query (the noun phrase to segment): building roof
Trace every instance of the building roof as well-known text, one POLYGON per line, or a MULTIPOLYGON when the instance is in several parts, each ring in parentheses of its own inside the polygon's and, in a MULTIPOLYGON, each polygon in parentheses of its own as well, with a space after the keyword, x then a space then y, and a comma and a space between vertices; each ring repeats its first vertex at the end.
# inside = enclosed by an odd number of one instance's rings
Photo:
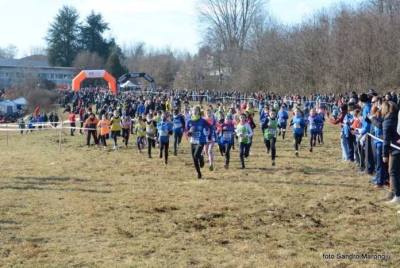
POLYGON ((0 66, 7 67, 51 67, 48 63, 47 61, 29 60, 14 59, 10 59, 0 58, 0 66))
POLYGON ((19 59, 22 60, 31 60, 42 61, 46 61, 46 62, 48 61, 48 57, 46 55, 36 54, 35 55, 27 56, 19 59))
POLYGON ((4 106, 4 105, 8 106, 12 105, 10 106, 15 106, 17 105, 13 102, 9 100, 2 100, 4 101, 0 101, 0 105, 4 106))
POLYGON ((18 105, 27 105, 28 103, 28 102, 25 98, 21 97, 19 98, 18 98, 12 101, 13 102, 18 105))

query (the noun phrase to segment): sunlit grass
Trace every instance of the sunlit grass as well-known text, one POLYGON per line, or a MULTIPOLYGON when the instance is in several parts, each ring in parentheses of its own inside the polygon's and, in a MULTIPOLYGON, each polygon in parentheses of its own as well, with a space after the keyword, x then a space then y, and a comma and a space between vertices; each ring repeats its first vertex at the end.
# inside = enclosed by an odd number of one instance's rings
POLYGON ((257 128, 250 157, 246 161, 246 170, 240 170, 238 146, 232 152, 230 170, 223 169, 224 160, 215 149, 215 171, 203 170, 204 180, 198 180, 191 159, 188 142, 184 140, 177 157, 170 154, 169 164, 165 167, 154 150, 152 159, 148 159, 146 153, 138 154, 132 136, 129 148, 113 152, 109 141, 109 149, 85 147, 85 137, 63 135, 62 153, 58 152, 59 131, 44 131, 26 134, 10 133, 7 146, 5 132, 0 132, 0 144, 2 148, 2 165, 0 183, 0 267, 266 267, 396 267, 400 253, 398 209, 378 201, 386 191, 374 191, 368 177, 357 175, 357 170, 350 164, 338 162, 341 156, 338 127, 326 125, 325 145, 317 146, 312 154, 307 151, 307 139, 302 144, 299 157, 295 157, 290 132, 285 140, 278 138, 276 166, 272 167, 261 141, 261 129, 257 128), (322 258, 322 254, 391 254, 389 261, 327 260, 322 258))

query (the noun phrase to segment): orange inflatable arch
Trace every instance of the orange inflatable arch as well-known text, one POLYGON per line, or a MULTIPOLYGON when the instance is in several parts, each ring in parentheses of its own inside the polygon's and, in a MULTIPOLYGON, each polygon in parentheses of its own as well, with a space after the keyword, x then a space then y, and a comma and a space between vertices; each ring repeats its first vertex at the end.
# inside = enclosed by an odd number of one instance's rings
POLYGON ((117 94, 117 88, 116 79, 110 74, 105 70, 82 70, 72 81, 72 88, 74 91, 78 91, 81 89, 80 86, 83 80, 87 79, 88 78, 101 78, 107 81, 108 83, 109 88, 113 94, 117 94))

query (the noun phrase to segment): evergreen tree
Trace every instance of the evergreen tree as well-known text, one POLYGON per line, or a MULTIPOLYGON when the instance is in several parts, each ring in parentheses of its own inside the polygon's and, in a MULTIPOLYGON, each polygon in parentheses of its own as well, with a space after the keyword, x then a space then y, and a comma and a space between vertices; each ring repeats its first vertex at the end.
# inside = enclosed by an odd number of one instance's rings
POLYGON ((109 58, 108 58, 106 66, 106 70, 117 79, 124 74, 128 73, 129 72, 128 68, 121 64, 119 55, 118 54, 116 51, 113 51, 109 58))
POLYGON ((82 50, 86 50, 91 52, 96 53, 106 60, 110 54, 111 46, 113 45, 111 41, 108 41, 102 37, 103 33, 107 30, 109 30, 108 23, 104 22, 103 18, 101 14, 95 14, 93 10, 86 18, 85 23, 80 29, 79 37, 80 47, 82 50))
POLYGON ((79 33, 79 28, 80 26, 78 21, 79 17, 77 10, 73 7, 63 6, 59 11, 55 18, 54 22, 50 24, 50 27, 45 38, 48 48, 48 56, 49 62, 52 66, 71 67, 76 56, 78 52, 78 42, 77 38, 79 33))

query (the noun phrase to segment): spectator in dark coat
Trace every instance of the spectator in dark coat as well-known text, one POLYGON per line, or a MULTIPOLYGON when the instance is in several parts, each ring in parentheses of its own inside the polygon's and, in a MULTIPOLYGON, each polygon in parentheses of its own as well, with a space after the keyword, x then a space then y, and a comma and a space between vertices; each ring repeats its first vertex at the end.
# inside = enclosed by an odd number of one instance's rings
POLYGON ((389 145, 394 144, 399 146, 399 142, 400 136, 397 132, 398 118, 398 111, 395 103, 391 101, 385 101, 382 105, 382 117, 385 117, 382 125, 383 129, 383 162, 388 164, 389 160, 389 155, 391 156, 390 163, 390 182, 392 188, 389 192, 387 196, 382 199, 391 200, 390 203, 395 204, 400 204, 400 150, 399 150, 389 145))

